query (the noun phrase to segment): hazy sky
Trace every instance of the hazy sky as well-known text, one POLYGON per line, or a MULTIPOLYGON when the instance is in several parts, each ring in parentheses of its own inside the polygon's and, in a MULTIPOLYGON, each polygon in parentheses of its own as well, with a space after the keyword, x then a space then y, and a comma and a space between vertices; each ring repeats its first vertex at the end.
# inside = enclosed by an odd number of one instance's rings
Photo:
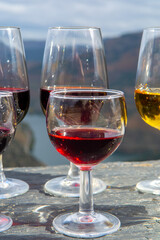
POLYGON ((156 0, 6 0, 0 0, 0 26, 17 26, 21 28, 22 36, 25 39, 45 39, 47 33, 48 27, 59 26, 96 26, 101 28, 103 37, 115 37, 115 36, 130 32, 135 32, 141 30, 146 27, 155 26, 160 26, 160 1, 156 0))

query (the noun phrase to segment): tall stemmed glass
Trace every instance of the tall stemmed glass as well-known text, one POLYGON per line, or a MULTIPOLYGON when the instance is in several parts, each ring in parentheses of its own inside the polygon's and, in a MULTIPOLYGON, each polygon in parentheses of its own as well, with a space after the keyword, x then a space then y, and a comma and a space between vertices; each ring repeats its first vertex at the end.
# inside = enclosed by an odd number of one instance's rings
MULTIPOLYGON (((108 88, 108 82, 104 49, 100 29, 93 27, 78 27, 68 28, 59 27, 55 28, 50 28, 48 31, 44 54, 42 70, 42 77, 40 95, 40 100, 42 109, 45 115, 49 94, 52 90, 63 89, 71 89, 75 87, 80 89, 91 88, 91 89, 98 88, 108 88)), ((67 176, 52 179, 45 184, 44 188, 48 193, 68 197, 79 197, 79 189, 80 181, 78 168, 72 163, 70 163, 70 168, 67 176)), ((106 189, 106 184, 101 180, 97 178, 93 178, 93 189, 94 195, 106 189)))
MULTIPOLYGON (((160 130, 160 28, 146 28, 143 32, 140 50, 137 70, 137 74, 135 92, 135 100, 136 106, 143 120, 148 124, 156 129, 160 130)), ((147 180, 139 182, 136 186, 139 191, 151 193, 155 194, 160 195, 160 179, 156 179, 154 180, 147 180)))
MULTIPOLYGON (((160 28, 148 28, 144 29, 140 48, 137 72, 135 91, 135 102, 139 113, 144 121, 151 126, 159 130, 160 130, 160 28)), ((160 195, 160 178, 155 180, 147 180, 139 182, 136 186, 139 191, 152 193, 155 194, 160 195)))
MULTIPOLYGON (((17 124, 19 124, 27 113, 29 106, 29 85, 26 66, 24 50, 23 44, 21 36, 20 29, 15 27, 0 27, 0 91, 9 91, 13 93, 14 102, 16 111, 17 120, 17 124)), ((23 181, 16 179, 6 179, 7 183, 3 189, 3 185, 0 185, 0 199, 4 198, 13 197, 25 193, 29 188, 28 184, 23 181)), ((4 179, 2 179, 2 173, 0 177, 0 182, 4 182, 4 179)), ((3 166, 2 168, 2 164, 0 167, 2 172, 3 166)))
POLYGON ((109 156, 115 151, 122 141, 125 129, 126 112, 124 95, 122 92, 114 90, 108 90, 92 89, 80 90, 75 89, 53 92, 50 93, 46 117, 47 130, 50 140, 58 152, 64 156, 73 163, 80 169, 80 199, 79 212, 75 213, 67 213, 56 217, 53 222, 53 225, 59 232, 72 237, 89 238, 99 237, 117 231, 120 226, 120 221, 114 216, 108 213, 104 213, 94 212, 92 192, 92 182, 91 171, 93 167, 109 156))
MULTIPOLYGON (((0 190, 1 198, 6 198, 9 193, 6 191, 5 193, 3 190, 4 189, 8 188, 8 182, 5 177, 2 167, 2 154, 5 150, 6 148, 12 140, 14 136, 15 132, 16 122, 16 114, 14 106, 13 96, 11 92, 4 91, 0 91, 0 167, 1 165, 0 174, 1 179, 0 184, 0 190), (2 193, 1 194, 1 190, 2 188, 2 193)), ((0 232, 8 229, 12 224, 12 220, 10 217, 3 215, 0 214, 0 232)))

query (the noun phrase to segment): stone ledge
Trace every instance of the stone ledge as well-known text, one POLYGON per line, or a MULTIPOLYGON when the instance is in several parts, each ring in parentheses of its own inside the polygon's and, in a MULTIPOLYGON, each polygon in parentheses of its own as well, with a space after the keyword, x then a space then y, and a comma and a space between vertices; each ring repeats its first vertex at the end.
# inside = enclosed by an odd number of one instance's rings
MULTIPOLYGON (((119 162, 100 164, 94 171, 94 175, 95 175, 105 181, 108 185, 106 189, 103 193, 94 196, 94 200, 95 210, 109 212, 117 216, 121 221, 121 227, 119 231, 109 236, 105 236, 97 239, 104 240, 111 239, 112 240, 132 240, 138 239, 142 240, 151 239, 159 239, 160 231, 160 197, 155 195, 139 193, 135 189, 135 185, 139 180, 157 178, 160 172, 160 165, 159 161, 148 161, 146 162, 119 162)), ((67 171, 68 166, 64 166, 51 167, 34 167, 5 169, 6 171, 6 176, 11 177, 18 178, 29 183, 30 189, 26 194, 13 198, 0 201, 0 212, 10 216, 13 220, 14 224, 10 229, 4 232, 0 233, 0 239, 25 240, 31 239, 38 240, 51 240, 49 239, 67 240, 72 239, 55 232, 52 226, 52 221, 55 216, 65 211, 78 210, 78 198, 63 198, 49 195, 44 193, 43 188, 44 184, 50 179, 54 177, 64 175, 67 171)))

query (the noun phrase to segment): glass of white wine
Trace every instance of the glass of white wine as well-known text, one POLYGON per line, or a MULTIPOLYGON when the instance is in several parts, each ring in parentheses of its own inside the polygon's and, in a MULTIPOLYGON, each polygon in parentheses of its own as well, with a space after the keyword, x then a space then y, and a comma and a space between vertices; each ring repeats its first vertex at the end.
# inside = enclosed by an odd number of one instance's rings
MULTIPOLYGON (((160 130, 160 28, 150 28, 144 29, 141 42, 137 71, 135 90, 135 101, 137 109, 143 120, 150 126, 160 130)), ((160 195, 160 179, 153 180, 146 180, 139 182, 136 186, 137 189, 142 192, 146 192, 154 194, 160 195)))

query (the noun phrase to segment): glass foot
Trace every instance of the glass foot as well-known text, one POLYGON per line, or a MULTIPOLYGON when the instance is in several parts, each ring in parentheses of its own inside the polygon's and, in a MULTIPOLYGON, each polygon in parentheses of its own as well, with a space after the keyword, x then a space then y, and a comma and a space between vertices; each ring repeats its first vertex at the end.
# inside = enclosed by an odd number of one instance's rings
POLYGON ((143 192, 150 193, 157 195, 160 195, 160 179, 156 179, 158 180, 148 180, 142 181, 138 183, 137 183, 136 187, 139 191, 143 192))
MULTIPOLYGON (((45 192, 50 194, 64 197, 79 197, 80 185, 80 177, 68 178, 65 176, 62 177, 54 178, 50 180, 45 184, 44 189, 45 192)), ((93 178, 93 194, 97 194, 105 190, 106 188, 106 184, 101 180, 97 178, 93 178)))
POLYGON ((5 181, 0 183, 0 199, 4 199, 13 197, 24 194, 25 193, 29 190, 29 185, 25 182, 21 180, 17 179, 10 178, 6 178, 6 180, 5 181))
POLYGON ((91 215, 83 215, 79 213, 67 213, 69 214, 60 215, 56 217, 53 221, 53 225, 55 229, 59 232, 63 234, 71 237, 84 238, 91 238, 100 237, 105 235, 110 234, 116 231, 120 228, 120 222, 118 218, 108 213, 102 213, 104 214, 96 213, 95 213, 91 215))
POLYGON ((0 232, 4 231, 10 228, 11 227, 13 222, 11 218, 7 216, 3 215, 0 215, 0 232))

